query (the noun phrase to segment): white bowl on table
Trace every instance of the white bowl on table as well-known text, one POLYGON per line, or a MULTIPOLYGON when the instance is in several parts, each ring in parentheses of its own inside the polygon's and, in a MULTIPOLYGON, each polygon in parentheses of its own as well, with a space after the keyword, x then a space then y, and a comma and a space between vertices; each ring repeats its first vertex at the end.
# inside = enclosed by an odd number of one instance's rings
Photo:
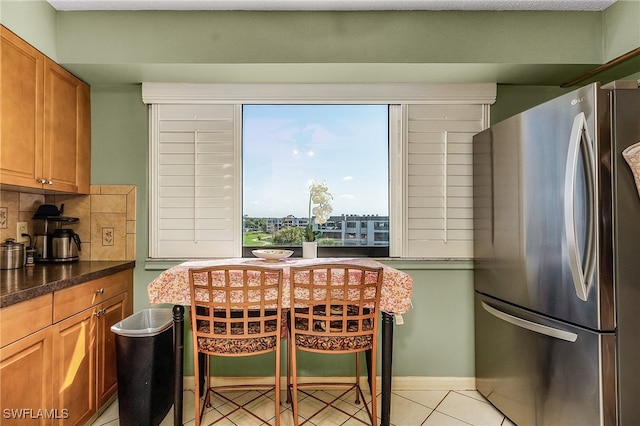
POLYGON ((295 252, 291 250, 267 249, 262 249, 260 250, 252 250, 252 253, 257 257, 263 259, 268 262, 276 262, 281 261, 291 256, 295 252))

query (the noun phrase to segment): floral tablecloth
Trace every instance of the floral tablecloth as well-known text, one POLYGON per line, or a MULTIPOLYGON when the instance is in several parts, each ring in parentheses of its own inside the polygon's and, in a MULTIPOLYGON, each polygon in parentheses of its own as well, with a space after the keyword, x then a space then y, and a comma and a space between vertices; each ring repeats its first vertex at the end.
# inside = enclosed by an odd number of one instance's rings
POLYGON ((185 262, 164 271, 148 285, 149 302, 153 305, 163 303, 186 306, 190 305, 189 277, 188 272, 190 268, 199 268, 209 266, 234 265, 254 265, 283 270, 283 308, 290 309, 289 278, 289 267, 294 266, 309 266, 319 264, 335 263, 357 265, 383 268, 383 282, 380 303, 380 310, 392 314, 402 314, 408 312, 411 305, 412 279, 410 275, 371 259, 365 258, 326 258, 304 259, 299 258, 287 259, 277 262, 267 262, 262 259, 250 258, 229 258, 191 261, 185 262))

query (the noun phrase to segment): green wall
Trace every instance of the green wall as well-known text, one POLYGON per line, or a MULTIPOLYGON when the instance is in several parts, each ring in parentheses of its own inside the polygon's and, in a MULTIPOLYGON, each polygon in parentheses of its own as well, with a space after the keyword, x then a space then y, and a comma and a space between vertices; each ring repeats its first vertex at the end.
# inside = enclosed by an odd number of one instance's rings
POLYGON ((602 20, 599 12, 525 12, 521 11, 495 12, 434 11, 302 12, 201 11, 168 12, 164 11, 128 12, 69 12, 58 14, 58 47, 62 61, 70 63, 175 63, 179 64, 202 63, 443 63, 507 62, 516 63, 599 63, 602 53, 602 20))
POLYGON ((141 85, 130 85, 106 86, 91 86, 92 122, 92 149, 91 180, 92 184, 134 184, 137 188, 136 267, 134 277, 134 312, 149 307, 145 283, 149 282, 158 275, 160 271, 146 271, 145 266, 148 250, 148 160, 149 156, 148 117, 148 107, 142 102, 141 85))
POLYGON ((57 30, 56 11, 45 1, 40 0, 36 1, 14 0, 0 0, 0 22, 52 59, 58 62, 57 49, 57 30))
POLYGON ((637 48, 640 46, 640 1, 636 0, 619 0, 603 12, 603 33, 605 62, 624 54, 637 48))
POLYGON ((572 89, 565 89, 555 86, 528 86, 498 85, 497 90, 496 103, 490 107, 490 122, 492 125, 527 109, 533 107, 563 94, 572 89))

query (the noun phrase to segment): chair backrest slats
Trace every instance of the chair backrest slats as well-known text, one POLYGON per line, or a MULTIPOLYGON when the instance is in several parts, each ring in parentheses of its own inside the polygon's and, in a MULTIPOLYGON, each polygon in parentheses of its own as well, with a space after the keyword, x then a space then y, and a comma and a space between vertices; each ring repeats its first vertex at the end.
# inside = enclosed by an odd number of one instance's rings
POLYGON ((253 266, 238 265, 234 266, 223 266, 189 269, 191 299, 192 325, 195 337, 225 339, 249 339, 268 336, 279 336, 281 323, 281 306, 282 270, 253 266))
MULTIPOLYGON (((307 342, 313 339, 360 338, 358 350, 362 350, 362 345, 375 345, 378 325, 378 310, 384 269, 344 264, 324 264, 305 267, 290 267, 291 333, 293 339, 305 337, 307 342)), ((307 344, 306 350, 311 350, 307 344)), ((345 348, 345 352, 352 351, 345 348)))

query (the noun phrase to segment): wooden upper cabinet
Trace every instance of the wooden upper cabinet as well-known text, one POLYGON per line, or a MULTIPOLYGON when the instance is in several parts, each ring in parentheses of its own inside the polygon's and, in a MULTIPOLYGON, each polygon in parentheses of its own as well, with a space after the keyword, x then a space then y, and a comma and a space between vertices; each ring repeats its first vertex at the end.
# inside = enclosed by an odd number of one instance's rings
POLYGON ((84 110, 88 105, 88 86, 51 60, 46 57, 45 61, 44 100, 44 109, 45 113, 44 132, 43 176, 45 188, 59 191, 89 193, 89 187, 87 180, 84 192, 79 189, 84 183, 79 181, 80 175, 88 180, 87 172, 91 160, 85 156, 91 151, 85 149, 87 135, 82 119, 91 119, 84 110))
POLYGON ((76 173, 77 192, 83 194, 90 194, 91 172, 91 105, 90 86, 81 81, 78 91, 78 135, 76 173))
POLYGON ((44 65, 44 56, 34 48, 11 32, 0 26, 0 94, 0 183, 29 187, 42 187, 41 183, 37 182, 41 175, 42 167, 43 137, 44 65))
POLYGON ((72 193, 89 194, 90 178, 90 87, 5 28, 0 26, 0 37, 2 41, 1 82, 2 103, 0 113, 0 183, 10 185, 72 193))

